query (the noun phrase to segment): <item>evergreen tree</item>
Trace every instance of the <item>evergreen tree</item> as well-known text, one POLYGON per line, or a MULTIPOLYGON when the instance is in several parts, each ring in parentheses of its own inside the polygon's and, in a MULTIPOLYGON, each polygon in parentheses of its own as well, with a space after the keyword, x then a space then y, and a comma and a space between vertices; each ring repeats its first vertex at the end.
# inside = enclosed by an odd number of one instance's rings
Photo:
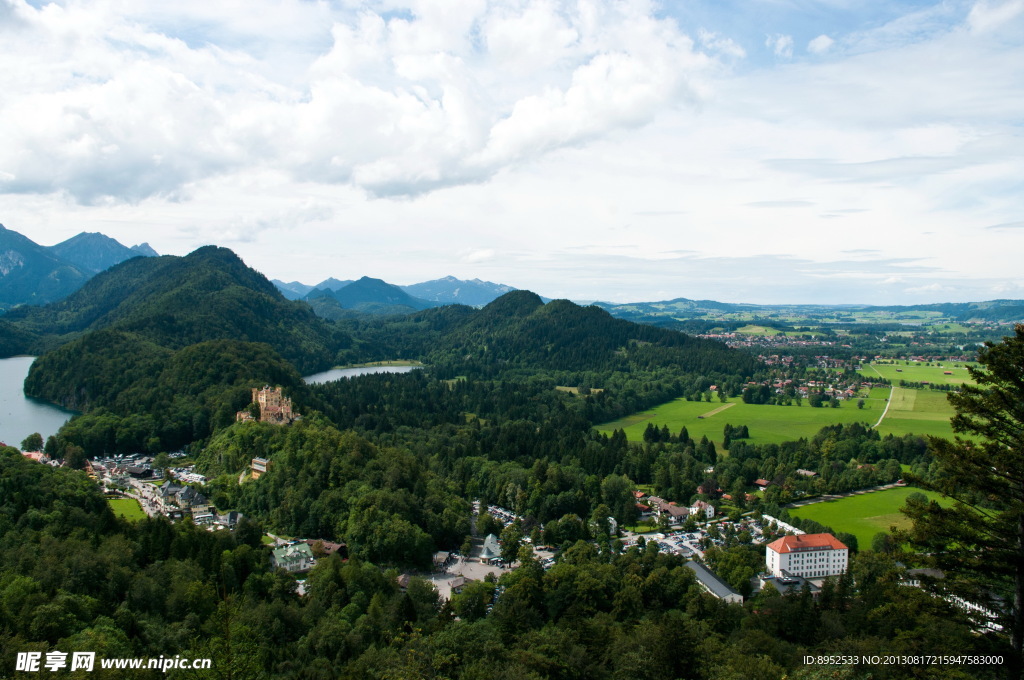
POLYGON ((1024 638, 1024 376, 1024 324, 1015 326, 1015 335, 998 344, 988 343, 979 353, 980 367, 967 368, 977 385, 967 384, 947 397, 957 412, 950 422, 957 436, 954 441, 930 437, 931 448, 942 470, 925 485, 955 500, 952 507, 945 508, 934 502, 924 503, 919 498, 909 499, 904 511, 914 522, 907 535, 925 556, 922 561, 945 571, 947 576, 937 586, 984 607, 1008 635, 1012 650, 1011 677, 1020 678, 1022 667, 1021 651, 1024 638))

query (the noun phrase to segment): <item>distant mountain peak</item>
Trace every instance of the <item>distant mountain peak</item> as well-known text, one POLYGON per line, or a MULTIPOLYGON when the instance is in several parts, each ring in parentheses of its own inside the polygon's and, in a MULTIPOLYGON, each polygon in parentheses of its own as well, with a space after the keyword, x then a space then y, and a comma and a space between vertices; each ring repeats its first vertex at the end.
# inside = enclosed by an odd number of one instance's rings
POLYGON ((479 279, 465 280, 450 275, 439 279, 401 287, 406 292, 419 298, 443 304, 462 304, 479 307, 487 304, 504 294, 516 289, 511 286, 485 281, 479 279))
POLYGON ((130 250, 134 251, 143 256, 152 257, 158 257, 159 253, 148 244, 148 242, 144 242, 130 247, 130 250))
POLYGON ((335 291, 339 290, 344 287, 349 285, 354 282, 351 280, 339 280, 333 277, 329 277, 315 286, 315 288, 332 290, 335 291))
POLYGON ((540 296, 531 291, 519 290, 514 290, 492 301, 484 307, 484 311, 504 316, 523 316, 533 313, 538 307, 543 307, 544 303, 540 296))
POLYGON ((146 244, 147 252, 127 247, 114 239, 98 232, 82 232, 49 248, 52 253, 82 270, 91 273, 98 273, 128 259, 142 255, 149 256, 157 254, 146 244))
POLYGON ((23 304, 44 304, 64 297, 76 290, 88 279, 91 273, 60 256, 49 248, 40 245, 20 233, 0 226, 0 310, 23 304))
POLYGON ((436 303, 413 296, 401 288, 378 278, 364 276, 336 290, 318 287, 308 293, 305 299, 310 300, 326 297, 334 299, 345 309, 369 309, 405 308, 411 310, 421 310, 435 305, 436 303))

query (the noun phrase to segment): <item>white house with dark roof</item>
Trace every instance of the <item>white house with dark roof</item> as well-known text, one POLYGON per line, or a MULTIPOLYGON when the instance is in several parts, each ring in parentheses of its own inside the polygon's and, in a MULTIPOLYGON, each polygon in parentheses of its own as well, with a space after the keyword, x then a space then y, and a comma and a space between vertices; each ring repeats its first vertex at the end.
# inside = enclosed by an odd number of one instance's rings
POLYGON ((715 515, 715 510, 714 506, 702 500, 698 500, 688 510, 690 515, 697 517, 703 516, 707 519, 712 519, 715 515))

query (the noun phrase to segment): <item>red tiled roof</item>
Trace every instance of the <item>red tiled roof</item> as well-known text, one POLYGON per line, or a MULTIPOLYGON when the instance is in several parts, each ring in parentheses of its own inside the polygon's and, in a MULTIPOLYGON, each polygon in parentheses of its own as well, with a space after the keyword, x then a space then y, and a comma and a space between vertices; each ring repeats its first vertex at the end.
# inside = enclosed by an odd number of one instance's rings
POLYGON ((833 535, 825 533, 818 534, 808 534, 782 537, 771 543, 767 547, 780 554, 806 550, 830 548, 835 549, 847 549, 846 545, 836 539, 833 535))

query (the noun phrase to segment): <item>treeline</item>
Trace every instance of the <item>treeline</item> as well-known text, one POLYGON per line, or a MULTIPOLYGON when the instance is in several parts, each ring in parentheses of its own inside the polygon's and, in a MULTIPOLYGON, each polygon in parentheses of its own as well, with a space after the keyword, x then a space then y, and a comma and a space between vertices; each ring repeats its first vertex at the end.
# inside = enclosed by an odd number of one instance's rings
POLYGON ((904 476, 901 464, 909 465, 924 478, 931 472, 931 460, 925 439, 912 435, 883 437, 876 431, 860 423, 828 425, 811 438, 782 443, 757 444, 734 435, 743 432, 742 426, 729 426, 730 446, 727 456, 719 456, 714 444, 703 437, 699 440, 692 439, 684 427, 677 436, 651 425, 651 433, 657 432, 658 440, 630 445, 621 429, 602 441, 621 459, 611 472, 625 474, 635 481, 653 484, 656 495, 678 502, 689 503, 697 499, 714 500, 726 492, 732 496, 731 505, 746 509, 745 495, 759 478, 772 482, 762 497, 766 503, 786 503, 805 496, 843 492, 894 482, 904 476), (698 487, 713 490, 711 494, 698 494, 698 487), (814 471, 814 476, 800 474, 798 470, 814 471), (714 465, 713 474, 706 471, 714 465))
MULTIPOLYGON (((827 581, 819 599, 806 591, 783 596, 769 588, 746 605, 728 605, 705 593, 680 557, 662 554, 654 541, 621 553, 581 541, 568 548, 555 566, 545 572, 527 549, 520 553, 521 567, 499 579, 473 582, 444 604, 429 583, 413 577, 404 591, 396 584, 397 570, 386 571, 358 559, 324 558, 307 576, 304 597, 297 596, 293 576, 269 568, 269 550, 259 545, 260 527, 246 522, 233 532, 203 532, 189 523, 150 519, 131 524, 115 519, 94 487, 80 473, 37 465, 8 450, 0 453, 0 628, 0 673, 11 676, 18 651, 95 651, 98 657, 163 657, 212 658, 212 677, 349 678, 593 678, 598 680, 645 676, 716 680, 746 677, 815 679, 819 668, 802 662, 807 654, 911 655, 925 653, 1005 653, 995 637, 975 634, 957 607, 900 583, 900 568, 888 556, 869 553, 853 558, 850 577, 827 581)), ((897 664, 870 669, 879 680, 907 677, 915 667, 897 664)), ((972 678, 996 678, 998 666, 972 666, 972 678)), ((190 677, 187 671, 141 671, 137 677, 190 677)), ((715 556, 726 572, 731 558, 742 569, 741 557, 715 556)), ((118 677, 97 667, 96 677, 118 677)))

